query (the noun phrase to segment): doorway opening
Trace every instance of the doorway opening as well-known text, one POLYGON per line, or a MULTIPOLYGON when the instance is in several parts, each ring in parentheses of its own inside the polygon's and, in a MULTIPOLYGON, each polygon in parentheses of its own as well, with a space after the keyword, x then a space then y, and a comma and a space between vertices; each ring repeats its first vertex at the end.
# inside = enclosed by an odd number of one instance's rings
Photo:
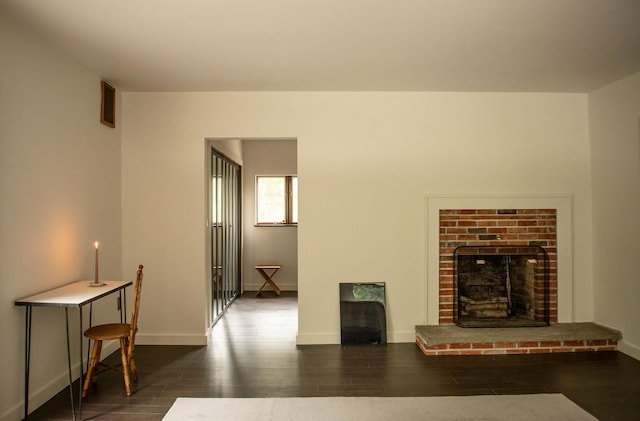
MULTIPOLYGON (((281 269, 275 281, 281 290, 289 295, 297 295, 298 284, 297 279, 298 266, 297 251, 297 194, 287 190, 286 199, 292 199, 292 204, 287 210, 290 220, 282 220, 278 223, 268 223, 258 218, 258 180, 264 177, 291 179, 297 188, 297 140, 293 138, 207 138, 205 145, 205 159, 206 171, 205 202, 207 219, 205 246, 207 321, 208 327, 212 327, 238 298, 246 296, 253 298, 264 281, 256 269, 259 265, 280 265, 281 269)), ((268 288, 268 294, 260 294, 258 298, 269 298, 272 294, 268 288)))

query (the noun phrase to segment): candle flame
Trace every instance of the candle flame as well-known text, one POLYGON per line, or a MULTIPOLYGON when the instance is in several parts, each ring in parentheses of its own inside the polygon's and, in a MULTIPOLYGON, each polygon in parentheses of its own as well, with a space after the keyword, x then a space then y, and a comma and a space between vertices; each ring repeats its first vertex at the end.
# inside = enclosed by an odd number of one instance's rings
POLYGON ((96 249, 98 249, 99 242, 98 244, 97 240, 94 244, 96 249))

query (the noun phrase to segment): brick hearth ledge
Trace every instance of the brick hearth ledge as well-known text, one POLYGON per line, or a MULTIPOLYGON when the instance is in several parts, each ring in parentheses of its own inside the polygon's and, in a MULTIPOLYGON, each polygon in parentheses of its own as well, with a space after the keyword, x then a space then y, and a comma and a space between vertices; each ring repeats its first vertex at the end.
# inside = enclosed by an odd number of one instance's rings
POLYGON ((623 338, 621 332, 592 323, 558 323, 545 327, 509 328, 462 328, 455 325, 421 326, 416 326, 416 343, 426 356, 446 355, 520 354, 568 352, 617 351, 617 342, 623 338))

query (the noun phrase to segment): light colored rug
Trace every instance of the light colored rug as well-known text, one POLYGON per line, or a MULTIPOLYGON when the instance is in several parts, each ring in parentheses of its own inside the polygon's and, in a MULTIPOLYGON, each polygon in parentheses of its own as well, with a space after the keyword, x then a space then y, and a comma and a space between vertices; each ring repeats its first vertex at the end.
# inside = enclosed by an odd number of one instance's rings
POLYGON ((178 398, 162 420, 167 421, 204 420, 231 421, 330 420, 328 421, 377 420, 408 421, 417 420, 558 420, 597 420, 562 394, 530 394, 523 395, 448 396, 444 397, 350 397, 270 398, 178 398))

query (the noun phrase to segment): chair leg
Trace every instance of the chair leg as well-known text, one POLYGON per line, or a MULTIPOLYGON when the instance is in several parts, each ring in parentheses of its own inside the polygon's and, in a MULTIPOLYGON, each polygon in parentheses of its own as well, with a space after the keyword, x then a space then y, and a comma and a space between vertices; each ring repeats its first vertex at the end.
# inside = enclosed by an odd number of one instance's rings
POLYGON ((120 345, 121 357, 123 369, 125 388, 127 396, 131 395, 130 377, 129 372, 129 365, 127 355, 127 344, 125 338, 120 338, 120 345))
POLYGON ((84 382, 82 393, 82 398, 86 397, 89 386, 92 381, 95 382, 97 379, 97 374, 98 370, 97 368, 100 358, 102 344, 102 340, 95 340, 90 359, 88 368, 84 382))
POLYGON ((133 356, 133 352, 130 340, 130 338, 126 338, 127 348, 127 353, 129 364, 133 378, 134 383, 138 382, 137 370, 135 362, 133 356))
POLYGON ((129 363, 131 371, 133 378, 133 380, 136 384, 138 381, 137 370, 134 359, 132 354, 129 358, 129 363))
POLYGON ((99 368, 101 355, 101 351, 103 343, 102 340, 98 340, 100 341, 96 341, 96 348, 97 346, 95 359, 93 367, 93 373, 91 381, 94 383, 96 383, 98 379, 99 368))

